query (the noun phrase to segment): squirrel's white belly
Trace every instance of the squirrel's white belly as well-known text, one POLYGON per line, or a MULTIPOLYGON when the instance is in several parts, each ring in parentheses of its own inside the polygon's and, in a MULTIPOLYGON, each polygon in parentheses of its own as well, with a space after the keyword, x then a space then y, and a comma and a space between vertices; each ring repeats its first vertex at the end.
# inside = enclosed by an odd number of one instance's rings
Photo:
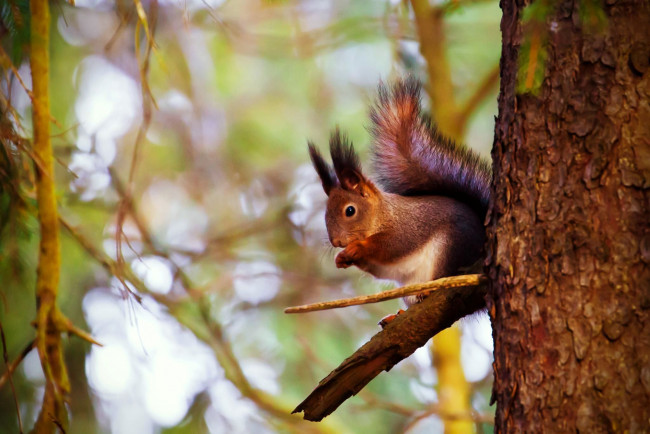
POLYGON ((437 258, 443 249, 444 240, 439 237, 432 237, 423 247, 394 263, 387 265, 377 265, 372 274, 381 279, 387 279, 395 281, 400 285, 406 285, 424 282, 431 280, 434 276, 436 271, 437 258))

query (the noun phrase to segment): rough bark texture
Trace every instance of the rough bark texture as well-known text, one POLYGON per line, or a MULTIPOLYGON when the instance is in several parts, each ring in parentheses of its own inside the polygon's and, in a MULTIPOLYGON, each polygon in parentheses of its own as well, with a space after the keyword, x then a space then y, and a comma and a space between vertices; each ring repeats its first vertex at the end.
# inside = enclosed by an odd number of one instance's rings
POLYGON ((424 345, 432 336, 449 327, 457 320, 482 308, 485 304, 485 285, 477 287, 467 287, 449 288, 433 292, 422 302, 412 306, 408 310, 397 317, 320 382, 315 389, 292 413, 304 412, 304 420, 319 421, 334 411, 343 402, 358 392, 370 381, 383 371, 388 371, 399 362, 410 355, 418 348, 424 345))
POLYGON ((500 432, 647 432, 650 428, 650 230, 649 220, 650 152, 650 13, 647 1, 607 1, 602 4, 607 18, 604 30, 588 29, 581 23, 579 7, 586 2, 559 1, 545 23, 548 34, 548 55, 544 82, 536 95, 515 93, 518 51, 524 32, 518 19, 526 2, 503 1, 503 38, 501 91, 493 154, 495 171, 494 196, 488 223, 488 267, 493 285, 487 298, 495 337, 495 395, 497 402, 496 426, 500 432))

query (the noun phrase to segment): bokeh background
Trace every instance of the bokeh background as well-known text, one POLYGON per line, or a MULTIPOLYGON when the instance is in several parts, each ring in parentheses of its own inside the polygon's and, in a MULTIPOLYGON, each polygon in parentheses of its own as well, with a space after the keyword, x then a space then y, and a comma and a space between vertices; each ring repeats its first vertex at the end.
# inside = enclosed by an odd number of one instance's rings
MULTIPOLYGON (((337 125, 350 136, 368 169, 368 110, 379 82, 414 74, 430 89, 426 60, 421 55, 412 5, 398 1, 268 1, 162 0, 158 2, 77 0, 75 6, 52 1, 51 93, 58 204, 62 220, 62 272, 59 304, 66 315, 105 346, 98 348, 71 336, 65 340, 66 358, 72 382, 70 432, 150 433, 343 432, 442 432, 444 426, 437 412, 439 381, 428 344, 388 373, 382 374, 319 425, 288 415, 322 378, 378 331, 377 320, 401 307, 398 301, 292 316, 283 314, 283 307, 376 292, 391 286, 353 269, 339 270, 334 267, 335 250, 328 245, 323 218, 325 197, 305 150, 308 138, 325 149, 330 131, 337 125)), ((7 360, 12 361, 33 338, 35 270, 38 258, 38 232, 29 146, 16 137, 31 138, 30 70, 21 34, 17 1, 2 4, 2 185, 0 251, 0 319, 6 340, 7 360)), ((455 99, 470 100, 486 74, 498 67, 500 50, 499 9, 496 1, 434 2, 444 24, 445 50, 455 99)), ((488 315, 480 314, 461 321, 461 365, 470 388, 475 431, 489 432, 492 343, 488 315)), ((29 429, 39 412, 44 380, 37 352, 31 351, 12 376, 16 397, 7 383, 0 390, 0 432, 18 432, 15 398, 25 427, 29 429)), ((487 158, 492 144, 497 85, 493 86, 471 107, 463 140, 487 158)))

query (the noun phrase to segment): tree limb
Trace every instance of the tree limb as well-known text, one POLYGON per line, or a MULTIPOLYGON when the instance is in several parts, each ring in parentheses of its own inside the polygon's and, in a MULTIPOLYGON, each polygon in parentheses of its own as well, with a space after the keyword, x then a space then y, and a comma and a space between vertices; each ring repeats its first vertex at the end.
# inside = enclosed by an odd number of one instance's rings
POLYGON ((9 363, 5 360, 5 362, 7 369, 0 377, 0 388, 2 388, 7 380, 9 380, 11 376, 30 351, 34 348, 34 341, 31 341, 25 346, 21 352, 13 362, 9 363))
POLYGON ((452 74, 446 54, 445 16, 450 8, 455 6, 451 3, 433 6, 426 0, 411 0, 416 25, 420 44, 420 52, 426 61, 429 78, 428 92, 432 102, 432 115, 441 131, 455 140, 460 141, 465 134, 469 118, 481 102, 485 100, 497 86, 499 81, 499 64, 495 65, 485 76, 465 103, 461 104, 456 100, 453 89, 452 74))
POLYGON ((461 140, 463 136, 463 131, 459 130, 455 119, 458 109, 454 94, 451 71, 446 54, 446 35, 444 25, 445 9, 432 6, 428 0, 411 0, 420 46, 420 52, 426 60, 429 79, 429 93, 432 102, 431 111, 432 118, 437 122, 438 126, 443 133, 455 140, 461 140))
POLYGON ((465 275, 446 277, 423 283, 408 285, 398 288, 374 294, 354 297, 285 308, 284 313, 290 314, 297 313, 302 313, 346 307, 356 305, 375 303, 417 294, 427 294, 433 291, 448 288, 464 286, 478 286, 486 283, 486 277, 480 274, 465 275))
POLYGON ((433 292, 422 302, 412 306, 404 313, 397 317, 320 382, 314 390, 293 412, 303 412, 306 420, 319 421, 334 411, 344 401, 357 393, 376 376, 383 371, 388 371, 396 364, 413 353, 418 348, 422 346, 433 336, 450 326, 457 320, 478 310, 485 306, 486 284, 477 286, 449 288, 433 292))
POLYGON ((6 340, 1 321, 0 324, 0 338, 2 343, 3 355, 3 359, 7 368, 7 370, 0 379, 0 388, 7 378, 9 381, 15 405, 19 431, 22 434, 23 432, 23 425, 20 411, 20 407, 17 396, 15 387, 12 378, 12 373, 18 365, 32 348, 33 346, 33 342, 29 344, 28 348, 24 351, 14 363, 10 364, 8 356, 6 340))
POLYGON ((58 214, 55 193, 54 166, 50 135, 49 64, 49 52, 50 14, 48 1, 31 0, 30 5, 31 18, 30 22, 31 42, 30 65, 32 77, 33 105, 33 146, 36 159, 41 165, 36 165, 36 186, 40 234, 39 259, 37 271, 36 293, 37 305, 35 345, 38 351, 46 381, 42 407, 34 427, 34 432, 39 433, 52 432, 54 425, 60 425, 67 429, 67 415, 65 403, 70 390, 70 383, 64 359, 60 332, 55 325, 55 318, 59 312, 56 302, 60 271, 60 254, 58 224, 58 214))
POLYGON ((460 130, 465 131, 470 116, 476 111, 478 106, 493 92, 496 92, 499 83, 500 73, 500 65, 497 63, 483 78, 478 86, 473 93, 459 110, 456 121, 460 130))

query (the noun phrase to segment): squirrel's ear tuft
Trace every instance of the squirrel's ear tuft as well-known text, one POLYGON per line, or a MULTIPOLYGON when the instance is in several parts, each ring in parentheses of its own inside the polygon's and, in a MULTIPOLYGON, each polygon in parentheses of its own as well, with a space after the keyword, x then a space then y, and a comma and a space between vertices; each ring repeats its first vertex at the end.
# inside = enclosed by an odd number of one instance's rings
POLYGON ((339 184, 332 168, 324 159, 321 154, 312 142, 308 142, 309 153, 313 165, 318 175, 321 180, 324 191, 329 197, 330 190, 339 184))
POLYGON ((366 197, 373 193, 376 194, 377 190, 373 183, 363 175, 359 159, 355 151, 353 146, 346 137, 337 127, 330 137, 330 151, 336 175, 342 188, 349 191, 354 191, 362 196, 366 197))
POLYGON ((338 127, 330 134, 330 151, 335 171, 338 177, 344 169, 350 169, 361 173, 361 167, 359 159, 355 151, 353 146, 345 134, 342 133, 338 127))

